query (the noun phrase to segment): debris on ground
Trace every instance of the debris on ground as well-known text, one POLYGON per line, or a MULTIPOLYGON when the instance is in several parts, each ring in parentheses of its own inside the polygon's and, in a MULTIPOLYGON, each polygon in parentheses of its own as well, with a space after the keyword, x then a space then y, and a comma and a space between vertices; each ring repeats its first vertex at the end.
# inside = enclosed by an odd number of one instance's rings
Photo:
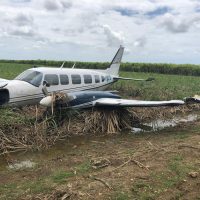
POLYGON ((60 110, 58 109, 53 111, 53 116, 51 110, 49 112, 37 107, 27 107, 22 110, 13 111, 19 115, 25 116, 24 122, 5 124, 0 124, 0 155, 14 152, 25 151, 37 151, 47 149, 52 146, 57 142, 71 136, 78 135, 99 134, 104 135, 115 134, 125 130, 132 130, 132 127, 136 124, 143 123, 157 118, 164 119, 172 118, 176 115, 185 114, 197 109, 199 105, 195 105, 173 107, 173 108, 132 108, 128 109, 122 108, 105 109, 107 108, 82 110, 81 111, 66 109, 60 110))

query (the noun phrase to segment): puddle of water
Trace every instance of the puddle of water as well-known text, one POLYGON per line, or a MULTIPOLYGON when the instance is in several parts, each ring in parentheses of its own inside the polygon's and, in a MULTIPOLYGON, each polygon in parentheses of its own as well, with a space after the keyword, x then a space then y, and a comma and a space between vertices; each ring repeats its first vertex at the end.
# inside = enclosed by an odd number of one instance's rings
POLYGON ((161 130, 165 128, 172 127, 174 127, 182 123, 191 122, 198 120, 198 118, 199 118, 197 114, 191 114, 187 116, 182 116, 174 117, 173 119, 165 120, 158 119, 149 123, 147 123, 143 124, 138 127, 133 127, 132 132, 136 133, 152 131, 157 131, 161 130))
MULTIPOLYGON (((103 142, 109 138, 109 136, 102 137, 90 136, 76 136, 78 137, 73 137, 66 140, 62 141, 56 145, 47 150, 38 152, 32 152, 20 153, 12 154, 12 156, 13 160, 17 159, 18 161, 12 164, 8 165, 6 161, 3 157, 0 157, 0 171, 2 171, 30 169, 40 165, 44 161, 52 161, 50 160, 55 159, 58 157, 66 156, 69 154, 73 154, 74 152, 75 151, 81 154, 82 150, 84 149, 84 150, 88 148, 88 144, 92 142, 93 140, 99 142, 103 142)), ((156 120, 150 123, 143 124, 137 127, 133 127, 133 132, 138 134, 142 132, 156 131, 159 130, 163 129, 167 127, 173 127, 181 123, 190 122, 194 121, 198 119, 198 114, 192 114, 184 117, 180 116, 181 117, 175 117, 174 119, 170 120, 156 120)), ((113 136, 110 137, 113 138, 113 136)))
MULTIPOLYGON (((50 160, 55 159, 58 157, 67 156, 68 153, 73 153, 73 151, 80 151, 80 146, 82 148, 81 149, 86 148, 88 148, 88 143, 92 141, 92 137, 86 136, 78 136, 62 141, 58 143, 54 146, 47 150, 36 152, 29 152, 15 153, 11 154, 11 161, 13 160, 17 160, 17 161, 9 165, 4 157, 0 157, 0 171, 15 170, 19 170, 30 169, 40 165, 44 160, 47 161, 52 161, 50 160)), ((100 140, 104 141, 104 139, 102 138, 98 138, 98 140, 99 142, 100 140)), ((96 141, 97 139, 97 138, 93 137, 95 138, 96 141)))
POLYGON ((26 161, 23 161, 16 163, 9 164, 7 168, 9 169, 16 170, 25 169, 30 168, 34 168, 36 164, 36 163, 29 160, 24 160, 26 161))

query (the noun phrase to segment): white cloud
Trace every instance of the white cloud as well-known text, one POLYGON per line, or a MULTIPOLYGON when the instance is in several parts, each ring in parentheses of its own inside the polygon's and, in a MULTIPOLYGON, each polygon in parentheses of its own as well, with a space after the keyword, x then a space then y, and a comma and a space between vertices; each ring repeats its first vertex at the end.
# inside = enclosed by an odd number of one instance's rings
POLYGON ((124 44, 124 42, 125 38, 123 37, 122 33, 115 31, 113 31, 109 25, 103 25, 104 33, 106 37, 107 45, 107 46, 112 47, 118 47, 123 44, 124 44))
POLYGON ((64 10, 70 8, 72 6, 72 2, 68 0, 69 1, 63 0, 44 0, 44 8, 49 11, 64 10))
POLYGON ((27 26, 22 26, 24 27, 13 28, 15 29, 11 29, 7 32, 11 35, 16 36, 33 37, 35 34, 34 28, 33 30, 31 27, 27 26))
POLYGON ((144 37, 142 37, 138 39, 134 42, 134 46, 137 47, 144 47, 146 43, 146 38, 144 37))
POLYGON ((62 3, 61 5, 60 1, 56 0, 45 0, 44 3, 44 7, 48 10, 57 10, 61 8, 62 8, 62 3))
POLYGON ((196 22, 200 21, 200 16, 194 16, 188 17, 188 14, 187 16, 183 16, 167 14, 168 15, 164 16, 162 24, 167 30, 173 33, 183 33, 189 31, 189 30, 194 24, 196 22))
MULTIPOLYGON (((125 56, 124 60, 135 61, 156 61, 160 62, 164 61, 175 62, 177 57, 177 62, 191 62, 187 55, 192 53, 200 41, 199 35, 200 27, 200 12, 197 11, 200 6, 200 2, 193 0, 145 0, 141 1, 135 0, 109 0, 111 1, 100 0, 64 0, 0 0, 0 43, 6 40, 10 49, 6 49, 8 54, 0 45, 0 51, 4 51, 5 57, 16 56, 19 51, 16 50, 15 54, 9 54, 13 46, 18 47, 19 43, 27 49, 29 49, 30 57, 38 56, 34 50, 45 49, 39 56, 49 56, 48 59, 64 56, 67 51, 66 59, 75 58, 89 60, 97 60, 99 55, 103 61, 107 58, 107 54, 111 55, 116 48, 122 44, 131 52, 125 56), (181 53, 178 53, 174 50, 179 48, 181 53), (68 52, 69 47, 73 50, 68 52), (99 50, 102 55, 97 54, 99 50), (41 40, 44 44, 40 43, 41 40)), ((198 62, 198 58, 191 55, 193 62, 198 62)), ((27 56, 27 52, 22 53, 27 56)))

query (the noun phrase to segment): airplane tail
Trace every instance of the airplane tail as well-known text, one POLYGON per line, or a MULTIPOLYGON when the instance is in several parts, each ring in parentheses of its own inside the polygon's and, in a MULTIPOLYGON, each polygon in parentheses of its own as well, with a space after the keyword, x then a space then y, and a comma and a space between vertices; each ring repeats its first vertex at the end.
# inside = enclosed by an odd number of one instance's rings
POLYGON ((109 68, 106 69, 106 73, 109 73, 107 74, 118 76, 119 70, 119 69, 121 62, 124 50, 124 47, 120 46, 120 47, 117 52, 112 61, 109 67, 109 68))

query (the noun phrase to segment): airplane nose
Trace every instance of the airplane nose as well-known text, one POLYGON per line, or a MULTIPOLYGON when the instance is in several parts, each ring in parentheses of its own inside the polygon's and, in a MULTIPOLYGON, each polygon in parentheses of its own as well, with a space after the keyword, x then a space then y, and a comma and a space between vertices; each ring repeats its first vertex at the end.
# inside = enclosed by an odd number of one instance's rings
POLYGON ((6 89, 0 89, 0 106, 7 104, 9 101, 9 91, 6 89))

